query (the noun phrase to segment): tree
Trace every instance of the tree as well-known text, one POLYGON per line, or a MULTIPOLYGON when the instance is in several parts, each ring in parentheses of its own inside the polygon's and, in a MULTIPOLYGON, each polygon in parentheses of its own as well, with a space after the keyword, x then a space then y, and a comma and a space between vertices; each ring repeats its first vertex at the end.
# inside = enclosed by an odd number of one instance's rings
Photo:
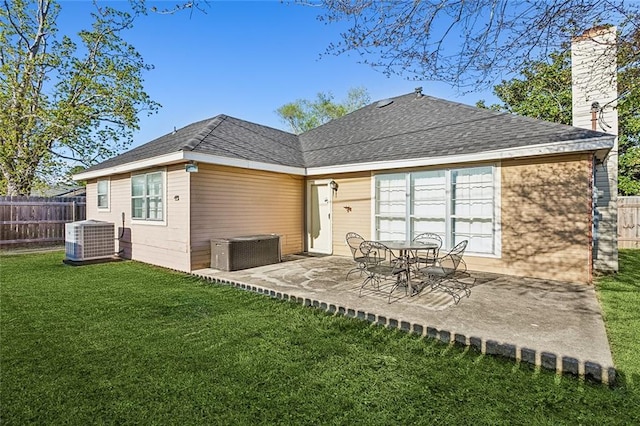
POLYGON ((299 99, 294 102, 288 103, 278 108, 276 112, 289 127, 293 133, 299 134, 312 129, 333 119, 343 116, 364 106, 370 102, 370 97, 366 89, 362 88, 353 88, 348 91, 346 99, 339 103, 334 102, 334 96, 330 93, 318 93, 314 100, 299 99))
POLYGON ((80 32, 77 36, 80 46, 68 35, 59 36, 55 22, 61 7, 53 0, 3 0, 0 7, 0 170, 4 184, 2 192, 11 195, 28 195, 35 184, 49 176, 61 173, 72 161, 87 166, 105 159, 124 149, 131 143, 134 131, 138 129, 138 113, 142 111, 155 112, 159 106, 143 91, 143 72, 151 69, 135 49, 121 38, 121 33, 132 27, 135 15, 96 4, 92 28, 80 32))
MULTIPOLYGON (((550 53, 549 62, 531 62, 522 73, 522 78, 515 78, 505 81, 494 87, 494 93, 503 103, 486 106, 484 101, 479 101, 477 106, 570 125, 572 121, 571 70, 571 59, 569 51, 550 53)), ((618 57, 618 81, 619 149, 618 190, 621 195, 640 195, 640 30, 637 30, 627 41, 619 46, 618 57)))
POLYGON ((347 29, 342 33, 339 41, 329 46, 326 53, 339 55, 354 50, 365 58, 364 62, 381 69, 388 74, 400 74, 410 78, 445 81, 463 89, 489 88, 500 77, 518 72, 528 63, 545 58, 550 53, 557 50, 573 37, 596 25, 610 22, 618 26, 621 40, 640 26, 640 2, 620 0, 443 0, 421 1, 327 0, 323 2, 326 12, 319 18, 327 23, 347 22, 347 29))
POLYGON ((526 64, 521 74, 521 78, 516 77, 508 81, 504 80, 493 88, 493 92, 502 102, 501 104, 485 105, 483 100, 479 101, 476 106, 554 122, 570 125, 572 121, 572 90, 571 57, 570 51, 566 50, 561 52, 554 52, 549 55, 549 61, 534 61, 526 64))

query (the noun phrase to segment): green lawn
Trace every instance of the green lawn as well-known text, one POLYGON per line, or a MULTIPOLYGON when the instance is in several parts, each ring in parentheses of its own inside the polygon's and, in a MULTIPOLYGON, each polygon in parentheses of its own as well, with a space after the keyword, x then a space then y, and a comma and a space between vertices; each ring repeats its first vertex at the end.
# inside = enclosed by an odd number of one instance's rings
POLYGON ((615 365, 617 366, 622 381, 640 393, 640 250, 621 250, 619 256, 620 273, 615 276, 598 279, 597 287, 602 307, 615 365))
POLYGON ((0 425, 45 424, 361 424, 365 425, 414 424, 640 424, 640 363, 638 331, 640 327, 640 252, 625 252, 621 255, 622 271, 616 279, 603 280, 599 286, 617 364, 623 375, 620 385, 611 388, 570 377, 563 377, 522 365, 347 318, 330 316, 320 311, 223 286, 212 285, 189 276, 134 262, 73 267, 62 265, 62 252, 0 257, 1 288, 0 293, 0 425))

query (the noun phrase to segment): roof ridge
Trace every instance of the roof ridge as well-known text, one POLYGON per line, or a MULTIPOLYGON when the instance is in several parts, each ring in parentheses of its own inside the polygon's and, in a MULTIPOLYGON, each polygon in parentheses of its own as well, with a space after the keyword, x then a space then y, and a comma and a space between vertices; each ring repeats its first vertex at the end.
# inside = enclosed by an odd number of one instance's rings
MULTIPOLYGON (((293 149, 301 153, 302 149, 299 140, 298 136, 284 131, 244 120, 229 116, 224 116, 234 125, 247 131, 255 135, 261 136, 273 142, 284 149, 293 149), (295 137, 298 143, 298 147, 291 147, 285 143, 282 143, 279 139, 275 139, 267 135, 261 134, 248 126, 254 126, 277 131, 281 133, 287 133, 290 135, 295 137)), ((277 164, 281 164, 283 162, 276 157, 269 155, 260 148, 262 147, 245 147, 246 150, 255 154, 260 154, 277 164)), ((222 147, 217 147, 222 150, 231 153, 232 151, 222 147)), ((236 153, 240 158, 249 159, 247 156, 243 156, 236 153)))
MULTIPOLYGON (((248 127, 242 124, 245 123, 251 124, 251 125, 278 131, 282 133, 287 133, 293 136, 299 141, 299 135, 291 133, 278 129, 273 128, 256 123, 252 123, 245 120, 235 119, 239 123, 235 124, 254 134, 258 135, 259 133, 248 127)), ((270 136, 262 135, 266 138, 278 144, 278 145, 282 145, 286 147, 290 146, 284 143, 283 143, 278 139, 271 138, 270 136)))
POLYGON ((225 120, 229 117, 223 114, 219 114, 213 118, 204 126, 202 130, 193 137, 184 145, 179 150, 185 151, 187 150, 192 151, 210 134, 225 120))

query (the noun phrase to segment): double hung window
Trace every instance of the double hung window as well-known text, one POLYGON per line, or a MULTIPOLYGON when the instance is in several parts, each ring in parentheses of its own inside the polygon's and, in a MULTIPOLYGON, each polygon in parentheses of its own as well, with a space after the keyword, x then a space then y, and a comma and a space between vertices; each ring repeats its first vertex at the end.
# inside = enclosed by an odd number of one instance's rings
POLYGON ((497 254, 496 243, 498 232, 496 225, 496 202, 495 167, 491 166, 414 172, 408 173, 376 175, 375 180, 375 231, 377 240, 387 240, 410 239, 424 232, 435 232, 443 238, 445 248, 451 248, 464 239, 469 241, 468 251, 478 253, 497 254))
POLYGON ((164 175, 162 171, 131 176, 131 198, 132 218, 153 221, 163 221, 163 189, 164 175))
POLYGON ((97 207, 100 209, 109 209, 109 180, 98 180, 97 185, 97 207))

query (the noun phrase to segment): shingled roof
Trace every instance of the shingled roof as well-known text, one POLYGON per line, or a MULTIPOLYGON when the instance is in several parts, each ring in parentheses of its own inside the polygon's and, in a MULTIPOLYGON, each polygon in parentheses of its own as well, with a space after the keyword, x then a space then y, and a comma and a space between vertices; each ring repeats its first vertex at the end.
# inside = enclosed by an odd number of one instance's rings
POLYGON ((160 156, 180 151, 188 151, 224 157, 296 167, 304 167, 299 141, 296 135, 272 128, 260 125, 224 115, 219 115, 212 118, 193 123, 103 162, 88 169, 85 172, 103 169, 160 156))
POLYGON ((381 161, 385 159, 407 159, 450 156, 568 141, 577 141, 612 136, 598 132, 470 106, 424 95, 408 94, 368 105, 352 113, 302 134, 300 138, 306 167, 318 167, 381 161))
POLYGON ((163 136, 90 168, 81 174, 112 168, 181 151, 207 155, 211 158, 227 158, 257 163, 305 169, 386 161, 446 157, 539 146, 559 142, 581 143, 597 139, 603 142, 598 145, 607 149, 613 146, 614 135, 469 106, 429 96, 412 93, 373 103, 343 117, 334 120, 298 136, 290 133, 223 115, 200 121, 163 136))

